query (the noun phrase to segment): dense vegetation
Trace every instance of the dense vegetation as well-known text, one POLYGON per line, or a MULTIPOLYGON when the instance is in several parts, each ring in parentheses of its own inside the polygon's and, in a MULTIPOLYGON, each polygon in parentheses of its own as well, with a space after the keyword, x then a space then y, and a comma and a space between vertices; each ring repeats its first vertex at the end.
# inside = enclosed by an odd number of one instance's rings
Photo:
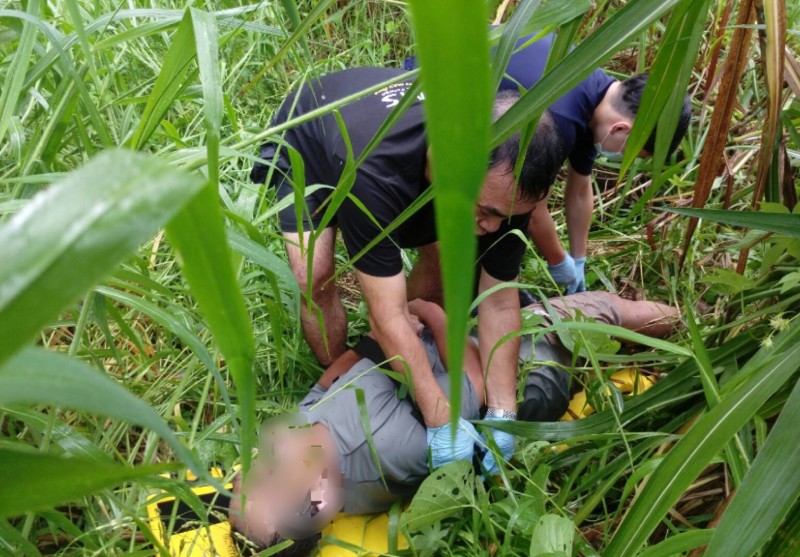
MULTIPOLYGON (((800 343, 800 210, 796 210, 800 109, 800 5, 780 1, 640 0, 492 2, 439 1, 297 2, 191 7, 170 0, 143 9, 105 1, 30 1, 0 10, 0 554, 154 554, 153 537, 143 513, 147 494, 161 488, 193 502, 182 480, 186 466, 201 474, 216 462, 227 469, 249 456, 258 420, 290 410, 320 372, 301 336, 297 314, 301 295, 287 265, 275 220, 274 192, 249 183, 248 172, 260 141, 281 131, 267 129, 272 113, 289 90, 310 76, 357 65, 396 66, 417 49, 427 62, 431 119, 441 131, 448 121, 466 122, 437 151, 444 169, 437 194, 464 208, 454 229, 442 233, 445 255, 456 269, 471 257, 456 227, 470 222, 469 191, 459 192, 459 157, 482 160, 490 141, 530 124, 552 100, 599 64, 620 75, 651 69, 647 119, 639 119, 629 142, 640 147, 656 122, 670 124, 675 99, 690 91, 694 120, 677 157, 667 161, 658 149, 652 162, 628 159, 597 174, 597 205, 590 240, 587 286, 668 302, 682 309, 685 326, 671 338, 630 352, 611 340, 609 327, 559 327, 588 357, 589 365, 576 373, 598 413, 577 422, 517 425, 518 452, 499 489, 489 489, 456 464, 430 479, 403 522, 420 555, 681 555, 708 544, 707 555, 796 555, 800 546, 800 452, 798 438, 800 343), (516 32, 557 28, 565 44, 578 44, 492 131, 474 106, 438 103, 452 89, 497 76, 464 48, 481 50, 488 39, 471 35, 496 13, 504 25, 494 38, 501 44, 516 32), (646 393, 627 399, 606 377, 631 365, 660 381, 646 393), (712 208, 699 223, 688 218, 689 206, 712 208), (180 470, 174 479, 157 478, 156 471, 180 470), (434 504, 426 497, 433 488, 446 495, 434 504)), ((448 274, 452 344, 466 326, 470 286, 448 274)), ((354 336, 366 328, 365 312, 350 276, 338 277, 354 336)), ((543 263, 531 248, 520 279, 547 294, 556 294, 543 263)), ((553 214, 562 227, 560 183, 555 184, 553 214)))

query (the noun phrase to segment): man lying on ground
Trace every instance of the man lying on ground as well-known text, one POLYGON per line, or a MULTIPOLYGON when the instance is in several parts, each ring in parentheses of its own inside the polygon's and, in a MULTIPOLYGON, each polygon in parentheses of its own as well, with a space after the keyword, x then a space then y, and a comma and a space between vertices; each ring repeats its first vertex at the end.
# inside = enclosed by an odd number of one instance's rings
MULTIPOLYGON (((376 367, 384 359, 375 341, 367 338, 335 361, 300 404, 300 413, 279 425, 266 428, 266 451, 256 461, 244 487, 235 481, 234 492, 247 494, 244 512, 237 497, 231 502, 231 527, 256 545, 259 551, 288 539, 297 540, 284 555, 306 555, 316 543, 321 530, 340 510, 348 514, 366 514, 387 511, 395 501, 411 497, 425 477, 440 464, 437 448, 451 445, 451 429, 426 428, 410 397, 401 395, 404 390, 388 371, 376 367)), ((521 343, 520 360, 548 363, 529 371, 519 417, 527 420, 557 419, 565 410, 569 400, 569 374, 561 368, 571 366, 572 356, 553 335, 543 335, 535 342, 526 334, 521 343)), ((675 309, 661 303, 629 301, 605 292, 588 292, 549 301, 561 318, 574 317, 576 310, 586 317, 652 336, 666 336, 678 315, 675 309)), ((436 380, 449 398, 449 381, 446 368, 444 311, 434 304, 415 300, 409 304, 409 312, 419 317, 424 328, 418 331, 436 380)), ((479 418, 484 399, 484 385, 477 349, 468 341, 465 356, 465 375, 462 382, 461 415, 457 429, 485 449, 484 441, 467 420, 479 418)), ((525 310, 549 317, 543 304, 533 304, 525 310)))

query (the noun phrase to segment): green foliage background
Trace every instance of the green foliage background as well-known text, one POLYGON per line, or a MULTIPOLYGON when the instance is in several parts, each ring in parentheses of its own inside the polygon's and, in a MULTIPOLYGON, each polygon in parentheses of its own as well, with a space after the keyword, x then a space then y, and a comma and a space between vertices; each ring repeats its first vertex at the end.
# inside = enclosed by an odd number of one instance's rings
MULTIPOLYGON (((274 191, 249 184, 248 173, 259 144, 286 128, 269 128, 270 117, 287 91, 314 75, 358 65, 399 66, 404 57, 419 50, 438 170, 435 193, 452 208, 452 221, 441 220, 452 354, 460 354, 471 288, 456 271, 468 265, 473 252, 460 241, 471 217, 471 198, 482 177, 460 163, 484 159, 489 146, 536 120, 549 103, 600 64, 620 76, 651 68, 647 118, 639 118, 630 141, 639 146, 657 122, 666 138, 684 91, 692 95, 694 119, 679 158, 666 161, 661 138, 653 164, 631 160, 597 174, 597 207, 590 237, 588 288, 640 292, 682 308, 686 327, 664 342, 648 342, 642 352, 614 351, 607 337, 625 333, 593 323, 563 323, 556 326, 591 362, 574 377, 584 385, 597 414, 576 422, 510 425, 522 439, 500 489, 488 489, 457 464, 430 478, 399 523, 419 555, 675 555, 709 544, 706 555, 789 554, 800 542, 795 415, 800 284, 796 170, 800 148, 797 7, 778 0, 755 3, 684 0, 512 1, 499 30, 480 32, 500 2, 318 2, 129 5, 74 0, 46 3, 32 0, 0 9, 0 554, 163 554, 143 518, 147 495, 161 488, 197 506, 181 475, 159 479, 154 472, 189 467, 203 476, 213 463, 247 465, 258 421, 291 409, 320 372, 302 339, 297 318, 301 294, 287 266, 276 225, 274 191), (560 56, 550 61, 551 72, 490 130, 485 104, 517 34, 558 29, 560 56), (741 79, 733 82, 735 109, 723 124, 713 122, 724 62, 738 53, 747 59, 741 79), (625 399, 606 377, 631 364, 661 378, 653 390, 625 399), (716 211, 679 213, 704 217, 695 235, 688 234, 687 218, 659 210, 690 202, 716 211), (734 33, 737 10, 758 26, 751 40, 739 42, 734 33), (725 172, 721 174, 707 138, 724 138, 725 172), (486 45, 500 44, 489 66, 486 45)), ((354 336, 366 327, 364 309, 348 273, 339 277, 354 336)), ((547 294, 556 293, 541 260, 530 250, 520 279, 547 294)), ((553 196, 556 221, 563 224, 559 182, 553 196)))

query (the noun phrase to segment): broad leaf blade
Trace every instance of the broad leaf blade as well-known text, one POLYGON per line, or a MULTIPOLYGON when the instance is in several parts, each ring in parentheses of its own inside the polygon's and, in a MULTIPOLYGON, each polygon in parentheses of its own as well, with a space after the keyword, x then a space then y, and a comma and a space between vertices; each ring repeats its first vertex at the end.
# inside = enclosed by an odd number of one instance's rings
POLYGON ((166 423, 148 404, 131 393, 124 387, 102 372, 94 369, 74 358, 30 346, 0 367, 0 407, 24 404, 47 404, 122 419, 142 426, 156 433, 173 448, 177 456, 193 469, 199 475, 206 476, 207 472, 192 453, 180 442, 166 423))
POLYGON ((435 207, 438 237, 441 245, 441 262, 444 296, 448 314, 447 330, 451 385, 451 419, 455 422, 460 413, 463 347, 466 337, 468 309, 472 296, 473 276, 463 270, 473 268, 476 255, 473 208, 486 173, 492 94, 490 75, 486 4, 481 0, 443 0, 432 2, 425 0, 412 0, 410 4, 417 41, 421 77, 426 98, 426 127, 435 162, 432 166, 436 196, 435 207))
POLYGON ((665 208, 666 211, 687 216, 704 219, 725 224, 755 229, 793 237, 800 238, 800 214, 788 214, 721 210, 685 208, 665 208))
POLYGON ((723 516, 705 554, 709 557, 733 555, 749 556, 755 553, 768 539, 778 527, 800 495, 800 476, 797 472, 800 465, 800 445, 797 441, 797 425, 800 421, 800 381, 795 386, 765 444, 753 463, 723 516))
POLYGON ((255 380, 252 368, 255 346, 251 324, 240 287, 233 269, 231 254, 226 241, 221 208, 216 190, 207 185, 197 197, 167 225, 168 238, 181 256, 183 272, 189 283, 191 291, 206 319, 208 325, 225 357, 227 366, 233 377, 238 399, 241 424, 241 451, 243 467, 247 469, 255 439, 255 380))
POLYGON ((6 479, 0 486, 0 518, 13 517, 27 512, 45 509, 74 500, 99 490, 117 485, 126 481, 155 475, 162 472, 177 469, 176 465, 141 466, 135 469, 86 459, 66 458, 45 454, 0 449, 0 475, 6 479))
POLYGON ((800 365, 800 344, 796 343, 800 329, 800 320, 795 320, 788 330, 775 339, 775 349, 761 349, 739 373, 740 382, 731 390, 723 394, 722 401, 696 422, 681 440, 673 447, 652 476, 630 509, 606 550, 607 557, 620 557, 633 554, 638 550, 681 495, 697 477, 708 463, 758 410, 774 392, 778 390, 800 365))
POLYGON ((38 195, 0 229, 0 332, 0 362, 9 357, 128 254, 151 236, 199 191, 203 180, 169 167, 147 156, 114 149, 100 155, 88 164, 38 195))

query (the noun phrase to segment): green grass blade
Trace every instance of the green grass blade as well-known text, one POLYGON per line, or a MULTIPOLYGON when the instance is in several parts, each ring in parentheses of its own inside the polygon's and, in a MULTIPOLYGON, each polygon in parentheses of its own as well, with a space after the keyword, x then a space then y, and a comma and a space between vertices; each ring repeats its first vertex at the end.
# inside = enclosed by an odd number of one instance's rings
POLYGON ((674 6, 679 0, 638 0, 627 3, 600 27, 583 41, 533 87, 494 124, 492 146, 497 145, 518 130, 528 122, 538 118, 546 108, 566 92, 575 86, 601 64, 608 60, 611 56, 674 6))
POLYGON ((167 236, 181 256, 183 272, 189 283, 191 291, 206 319, 208 326, 226 359, 226 363, 235 383, 241 422, 241 458, 245 470, 249 465, 251 449, 255 441, 255 379, 252 368, 255 348, 251 324, 242 293, 232 266, 231 254, 226 241, 222 214, 216 189, 207 186, 167 225, 167 236))
POLYGON ((794 388, 770 434, 724 514, 705 553, 707 557, 734 555, 748 557, 760 549, 782 522, 793 505, 800 497, 800 476, 797 472, 800 466, 800 446, 797 442, 797 426, 800 422, 800 381, 794 388))
POLYGON ((516 43, 521 34, 525 25, 537 9, 541 3, 541 0, 525 0, 518 5, 511 19, 504 25, 502 34, 494 54, 492 61, 492 84, 493 90, 498 89, 502 80, 510 58, 515 50, 516 43))
POLYGON ((177 336, 196 356, 200 363, 204 365, 214 377, 218 384, 222 398, 229 412, 232 411, 226 384, 219 371, 210 352, 201 341, 184 322, 185 318, 181 319, 166 309, 162 308, 155 304, 118 289, 100 286, 94 290, 102 294, 146 315, 177 336))
POLYGON ((644 146, 653 130, 658 126, 653 163, 657 175, 667 156, 667 152, 677 125, 694 64, 706 24, 706 14, 709 8, 710 0, 683 0, 676 8, 669 22, 651 70, 647 85, 642 95, 641 106, 648 108, 638 113, 628 140, 620 173, 624 174, 630 167, 644 146))
MULTIPOLYGON (((702 546, 708 543, 714 533, 713 529, 706 529, 704 530, 692 530, 680 533, 670 537, 654 546, 649 547, 640 553, 637 557, 672 557, 702 546)), ((728 555, 740 555, 735 552, 728 555)))
POLYGON ((800 213, 791 214, 720 210, 712 209, 672 208, 664 208, 665 211, 687 216, 700 218, 714 222, 772 232, 777 234, 800 238, 800 213))
POLYGON ((790 556, 800 554, 800 500, 793 507, 785 519, 764 550, 762 554, 766 556, 790 556))
POLYGON ((200 179, 169 167, 149 157, 130 152, 116 150, 104 153, 37 196, 0 228, 0 328, 0 362, 9 357, 59 314, 61 310, 84 293, 117 263, 152 235, 200 190, 202 183, 200 179))
MULTIPOLYGON (((23 30, 20 38, 20 42, 11 60, 0 94, 0 142, 3 141, 17 106, 23 87, 23 83, 34 45, 36 33, 36 27, 26 20, 23 24, 23 30)), ((40 3, 38 0, 30 0, 28 4, 28 14, 34 17, 38 16, 40 3)))
POLYGON ((198 475, 207 476, 207 471, 190 450, 183 446, 166 423, 148 404, 131 393, 124 387, 102 372, 94 369, 79 360, 30 346, 19 353, 0 368, 0 407, 24 404, 47 404, 122 419, 142 426, 156 433, 173 448, 177 456, 195 471, 198 475))
POLYGON ((0 449, 0 474, 7 479, 0 488, 0 518, 17 516, 27 512, 45 509, 74 500, 91 493, 128 481, 159 474, 163 472, 178 469, 175 465, 168 464, 133 468, 114 465, 97 461, 73 458, 65 458, 52 455, 0 449))
POLYGON ((639 549, 679 497, 697 477, 708 463, 758 410, 771 395, 779 389, 800 366, 800 345, 796 342, 800 328, 800 320, 796 320, 775 342, 781 349, 762 349, 758 364, 745 366, 739 374, 748 378, 734 389, 724 394, 722 401, 696 422, 681 440, 668 453, 632 506, 603 554, 608 557, 620 557, 633 554, 639 549))
POLYGON ((426 97, 427 133, 435 161, 433 168, 437 230, 441 248, 441 260, 444 294, 448 315, 447 329, 451 384, 451 419, 455 422, 460 413, 463 347, 466 338, 468 309, 472 297, 473 277, 463 270, 473 268, 476 255, 476 244, 474 232, 474 205, 486 174, 491 105, 493 94, 490 83, 489 50, 486 22, 486 4, 480 0, 443 0, 435 2, 424 0, 412 0, 410 4, 417 41, 421 76, 426 97))
POLYGON ((216 190, 219 184, 219 165, 220 131, 223 114, 223 102, 222 83, 219 71, 217 31, 216 21, 212 15, 192 7, 189 12, 191 16, 197 60, 204 99, 203 111, 206 125, 207 163, 209 182, 212 188, 216 190))
POLYGON ((193 22, 191 13, 188 9, 174 36, 169 50, 166 55, 160 72, 150 94, 141 119, 134 133, 129 142, 130 147, 137 150, 145 145, 184 86, 191 63, 196 57, 195 39, 193 33, 193 22))

